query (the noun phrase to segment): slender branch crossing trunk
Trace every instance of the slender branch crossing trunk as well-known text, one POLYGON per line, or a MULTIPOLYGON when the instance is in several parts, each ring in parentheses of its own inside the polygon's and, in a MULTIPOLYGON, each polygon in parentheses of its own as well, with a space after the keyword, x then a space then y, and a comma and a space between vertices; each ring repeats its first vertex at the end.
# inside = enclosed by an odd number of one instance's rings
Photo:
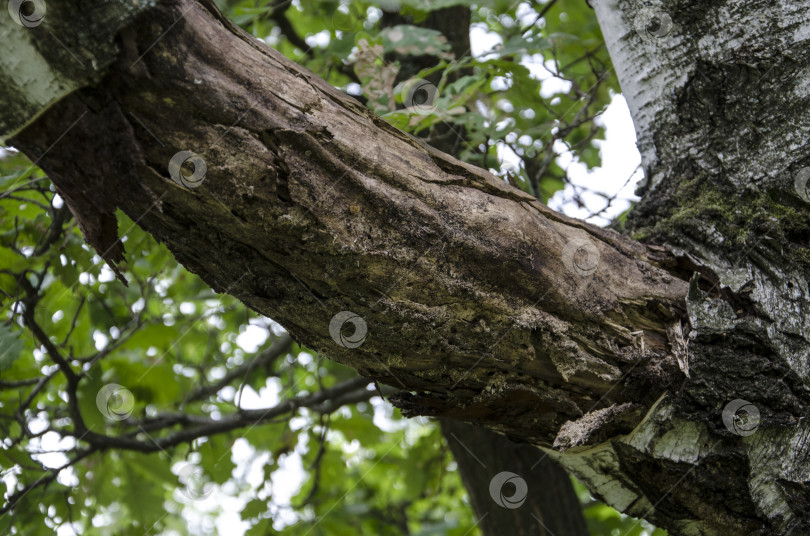
POLYGON ((483 428, 452 420, 443 420, 441 424, 443 433, 455 459, 478 522, 477 526, 484 535, 545 536, 589 536, 581 506, 567 473, 555 462, 530 445, 513 443, 502 435, 483 428))

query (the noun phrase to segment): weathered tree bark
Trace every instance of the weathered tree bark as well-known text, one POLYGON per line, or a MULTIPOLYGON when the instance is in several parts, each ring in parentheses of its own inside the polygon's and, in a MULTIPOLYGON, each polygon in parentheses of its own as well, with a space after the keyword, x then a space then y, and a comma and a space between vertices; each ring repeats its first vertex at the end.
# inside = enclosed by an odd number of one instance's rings
POLYGON ((690 332, 686 338, 689 380, 663 398, 631 436, 569 458, 564 464, 594 491, 628 513, 649 518, 677 534, 810 534, 807 422, 810 297, 807 278, 810 219, 806 189, 810 162, 806 136, 810 123, 810 1, 704 3, 694 0, 671 0, 656 2, 602 0, 593 3, 636 126, 647 182, 641 189, 644 197, 631 214, 630 228, 637 239, 663 245, 713 282, 712 292, 690 291, 687 301, 690 332), (755 434, 742 430, 740 437, 726 435, 720 411, 736 398, 752 403, 762 419, 755 434))
POLYGON ((372 378, 415 392, 397 400, 406 413, 434 415, 479 424, 545 448, 603 499, 631 515, 645 517, 677 534, 801 534, 809 531, 807 443, 808 320, 807 245, 810 226, 805 193, 795 194, 794 183, 810 160, 805 144, 808 122, 808 1, 764 5, 735 0, 713 7, 695 0, 669 1, 662 8, 675 24, 642 18, 641 2, 593 1, 637 125, 649 184, 632 223, 636 240, 558 215, 527 195, 396 130, 341 93, 232 26, 205 0, 166 2, 125 11, 119 1, 121 16, 94 33, 77 22, 88 17, 85 3, 51 3, 43 25, 28 29, 3 20, 2 32, 22 48, 30 71, 21 76, 14 63, 0 62, 2 85, 24 87, 63 78, 70 89, 37 101, 9 90, 1 134, 44 168, 80 223, 88 241, 113 265, 124 260, 112 217, 118 207, 170 248, 179 261, 211 285, 286 326, 293 337, 372 378), (723 425, 723 407, 737 397, 757 405, 763 421, 754 435, 733 434, 723 425), (331 319, 344 310, 363 317, 369 332, 360 346, 329 331, 331 319), (199 154, 193 177, 183 177, 168 164, 180 150, 199 154), (66 55, 45 39, 49 30, 84 63, 86 71, 65 69, 66 55))

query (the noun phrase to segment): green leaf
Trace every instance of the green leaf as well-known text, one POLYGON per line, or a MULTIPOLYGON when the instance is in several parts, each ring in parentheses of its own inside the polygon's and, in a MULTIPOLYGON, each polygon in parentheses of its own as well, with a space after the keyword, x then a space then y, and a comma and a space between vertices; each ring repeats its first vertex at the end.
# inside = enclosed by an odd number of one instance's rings
POLYGON ((201 459, 200 465, 206 476, 214 482, 221 485, 231 478, 235 465, 231 459, 231 455, 232 441, 227 437, 222 435, 210 436, 200 449, 201 459))
POLYGON ((19 358, 24 347, 23 341, 19 333, 14 330, 8 325, 0 324, 0 371, 9 369, 15 361, 19 358))
POLYGON ((165 514, 163 507, 164 493, 163 483, 169 483, 173 478, 171 471, 160 471, 161 467, 166 468, 166 464, 159 458, 158 454, 147 456, 140 454, 126 453, 122 458, 122 469, 121 474, 125 480, 122 485, 125 504, 133 519, 137 521, 140 527, 151 527, 160 521, 165 514))
POLYGON ((262 519, 257 523, 250 528, 245 532, 245 536, 267 536, 274 533, 272 529, 272 520, 268 519, 262 519))
POLYGON ((242 519, 245 520, 257 517, 262 514, 267 512, 267 502, 264 500, 256 498, 248 502, 242 510, 240 514, 242 519))
POLYGON ((103 415, 97 405, 97 395, 104 385, 101 376, 101 369, 96 369, 81 380, 77 392, 77 396, 79 409, 86 426, 91 430, 101 434, 107 424, 103 415))
POLYGON ((438 31, 411 25, 398 25, 385 29, 381 32, 385 52, 395 52, 401 55, 429 55, 447 58, 453 57, 447 52, 451 49, 445 37, 438 31))

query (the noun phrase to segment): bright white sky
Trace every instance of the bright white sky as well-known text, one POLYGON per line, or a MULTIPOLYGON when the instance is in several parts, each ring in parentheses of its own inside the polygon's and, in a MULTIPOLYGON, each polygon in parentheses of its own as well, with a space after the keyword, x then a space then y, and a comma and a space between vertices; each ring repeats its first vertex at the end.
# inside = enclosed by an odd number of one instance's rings
MULTIPOLYGON (((549 201, 551 207, 573 217, 583 218, 604 208, 606 201, 595 194, 586 193, 581 195, 587 207, 580 208, 570 201, 576 188, 599 191, 609 196, 618 194, 617 199, 603 217, 591 218, 592 223, 603 225, 628 208, 636 183, 641 177, 641 171, 636 171, 641 159, 635 144, 635 133, 625 99, 617 94, 601 119, 606 128, 606 141, 599 142, 603 166, 589 173, 585 166, 566 154, 557 161, 566 169, 573 185, 558 193, 549 201)), ((230 536, 243 536, 249 525, 241 520, 239 513, 246 502, 257 496, 266 496, 267 488, 272 487, 275 504, 287 505, 303 483, 304 472, 299 454, 288 455, 281 463, 282 471, 277 472, 271 484, 263 482, 262 468, 269 455, 256 453, 245 440, 236 440, 232 450, 232 460, 237 465, 236 476, 250 487, 237 492, 234 486, 226 486, 222 491, 212 486, 210 495, 203 499, 193 500, 184 497, 181 485, 174 494, 188 506, 184 511, 189 522, 190 531, 195 534, 226 534, 230 536), (216 525, 211 527, 197 512, 217 512, 216 525)), ((257 392, 248 387, 244 389, 241 406, 245 408, 265 408, 277 404, 282 394, 277 381, 269 379, 266 387, 257 392)), ((542 84, 541 94, 548 97, 565 88, 565 83, 552 78, 541 62, 528 58, 523 62, 542 84)), ((485 32, 481 27, 473 27, 471 32, 472 54, 480 57, 501 41, 496 34, 485 32)), ((264 326, 253 325, 238 336, 237 344, 247 352, 253 352, 266 341, 267 332, 264 326)), ((376 411, 375 423, 385 429, 391 429, 392 423, 387 417, 392 409, 376 397, 372 402, 376 411)), ((47 465, 54 467, 64 464, 64 456, 57 454, 45 454, 38 457, 47 465)), ((55 434, 45 436, 41 446, 44 451, 69 446, 58 444, 55 434)), ((503 150, 500 155, 506 163, 517 163, 516 155, 503 150)), ((75 484, 75 478, 70 471, 63 471, 59 481, 75 484)), ((277 513, 278 522, 291 521, 290 512, 282 510, 277 513)), ((293 428, 299 428, 305 424, 304 418, 293 419, 293 428)), ((57 536, 73 535, 72 530, 63 526, 57 536)), ((173 469, 179 473, 184 465, 179 464, 173 469)), ((301 356, 302 361, 311 360, 312 356, 301 356)), ((225 399, 234 394, 225 390, 225 399)))
MULTIPOLYGON (((639 168, 640 155, 636 147, 635 131, 626 102, 621 95, 616 95, 599 120, 606 128, 606 140, 596 142, 600 148, 603 166, 589 173, 586 166, 567 153, 558 159, 558 164, 566 170, 572 183, 549 199, 549 207, 581 220, 603 209, 607 203, 605 199, 591 192, 600 192, 610 197, 616 196, 616 201, 599 217, 587 219, 591 223, 604 226, 629 207, 630 201, 637 200, 633 193, 635 185, 643 176, 639 168), (587 207, 581 208, 571 201, 576 189, 580 190, 589 189, 580 196, 587 207)), ((569 83, 555 78, 543 65, 542 57, 525 57, 521 63, 527 67, 535 78, 542 82, 541 95, 550 99, 554 94, 568 89, 569 83)), ((475 57, 483 56, 502 41, 497 34, 485 31, 482 26, 474 25, 471 31, 471 50, 475 57)), ((518 157, 507 149, 499 152, 503 160, 514 165, 518 164, 518 157)), ((566 147, 560 142, 558 150, 562 153, 566 147)), ((526 17, 530 23, 534 16, 527 13, 526 17)))

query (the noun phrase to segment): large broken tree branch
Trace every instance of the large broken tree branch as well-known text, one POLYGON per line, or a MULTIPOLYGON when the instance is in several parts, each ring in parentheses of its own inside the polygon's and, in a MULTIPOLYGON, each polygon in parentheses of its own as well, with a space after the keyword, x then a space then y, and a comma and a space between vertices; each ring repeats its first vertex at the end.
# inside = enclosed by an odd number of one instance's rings
POLYGON ((683 315, 686 283, 657 266, 666 258, 661 252, 553 212, 529 196, 394 129, 354 101, 232 26, 207 3, 181 2, 152 9, 120 36, 121 56, 99 85, 82 89, 61 100, 11 142, 36 158, 70 127, 70 143, 55 144, 40 161, 84 228, 86 237, 102 255, 116 250, 113 212, 117 206, 168 246, 180 261, 219 291, 226 291, 285 326, 294 337, 377 380, 429 394, 399 400, 408 412, 450 416, 486 424, 527 440, 551 446, 562 424, 593 410, 611 408, 613 432, 629 431, 663 391, 682 379, 665 332, 683 315), (369 334, 358 348, 341 347, 329 334, 330 321, 340 311, 350 311, 366 319, 369 334), (185 188, 171 179, 168 162, 182 149, 198 154, 208 169, 200 183, 185 188))

